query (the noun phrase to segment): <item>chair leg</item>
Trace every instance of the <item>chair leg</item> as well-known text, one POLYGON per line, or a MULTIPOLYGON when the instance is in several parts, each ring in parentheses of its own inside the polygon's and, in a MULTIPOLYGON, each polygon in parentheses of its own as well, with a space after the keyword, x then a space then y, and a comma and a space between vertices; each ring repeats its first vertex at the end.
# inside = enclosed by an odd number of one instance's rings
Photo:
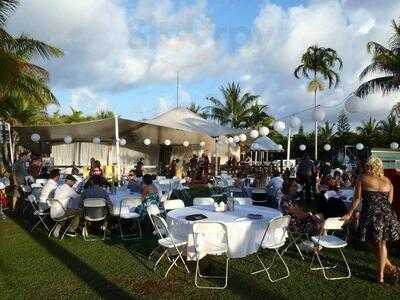
POLYGON ((216 276, 202 275, 200 272, 200 260, 198 259, 196 263, 195 283, 195 284, 197 288, 212 289, 224 289, 226 288, 228 283, 229 265, 229 257, 226 257, 225 276, 216 276), (198 283, 199 282, 199 278, 215 278, 219 279, 223 278, 225 279, 224 284, 223 286, 203 286, 198 283))
POLYGON ((66 228, 61 238, 62 241, 64 238, 64 237, 70 228, 72 224, 72 222, 70 222, 66 228))
POLYGON ((324 277, 327 280, 336 280, 347 279, 351 277, 351 271, 349 265, 345 256, 342 250, 340 248, 338 249, 341 254, 341 255, 346 266, 347 271, 347 275, 346 276, 336 277, 328 277, 326 273, 326 270, 333 269, 337 267, 337 265, 331 266, 331 267, 323 265, 319 255, 319 251, 316 251, 311 262, 310 269, 313 270, 322 270, 324 277), (321 267, 313 268, 311 267, 315 256, 316 256, 320 266, 321 267))
POLYGON ((138 227, 138 231, 140 231, 136 234, 126 234, 125 236, 122 229, 121 218, 119 218, 119 226, 121 239, 126 241, 131 240, 141 239, 142 237, 142 232, 140 223, 140 219, 138 218, 133 219, 136 220, 138 227))
POLYGON ((257 253, 256 255, 263 268, 257 271, 255 271, 251 273, 252 275, 257 274, 262 272, 266 272, 269 280, 274 283, 281 280, 288 278, 290 275, 290 271, 287 265, 282 256, 279 252, 278 249, 273 249, 275 250, 275 254, 270 265, 267 268, 263 261, 257 253), (278 257, 280 259, 284 266, 286 270, 286 275, 283 276, 275 279, 272 278, 269 271, 270 269, 274 264, 275 260, 278 257))
POLYGON ((55 224, 51 229, 48 235, 49 239, 50 238, 52 233, 57 226, 58 224, 58 222, 55 223, 55 224))
POLYGON ((176 265, 178 268, 177 261, 180 259, 182 262, 185 268, 187 273, 191 273, 190 272, 185 262, 185 261, 182 256, 182 250, 181 252, 178 248, 177 250, 178 254, 173 260, 164 277, 165 279, 168 275, 168 274, 174 265, 176 265))
POLYGON ((165 254, 167 254, 167 251, 169 250, 166 249, 159 258, 156 262, 153 268, 153 270, 154 272, 159 262, 161 261, 165 254))
POLYGON ((158 250, 159 249, 162 247, 159 245, 157 245, 152 251, 149 255, 148 258, 148 260, 151 260, 151 258, 158 250))
POLYGON ((49 231, 50 230, 45 222, 45 218, 42 218, 39 214, 38 216, 39 218, 41 223, 42 223, 46 230, 49 231))

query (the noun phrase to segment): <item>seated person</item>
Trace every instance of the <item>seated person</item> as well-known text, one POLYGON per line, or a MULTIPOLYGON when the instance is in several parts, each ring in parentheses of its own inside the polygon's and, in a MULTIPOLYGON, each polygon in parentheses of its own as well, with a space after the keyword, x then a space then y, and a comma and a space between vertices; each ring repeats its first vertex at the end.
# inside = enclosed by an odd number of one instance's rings
POLYGON ((340 171, 336 170, 333 175, 333 176, 328 182, 328 186, 329 190, 338 190, 341 186, 342 188, 343 184, 341 176, 342 176, 340 171))
POLYGON ((54 192, 57 187, 60 177, 60 170, 58 169, 54 169, 50 171, 49 178, 45 185, 42 188, 40 196, 39 202, 42 203, 46 204, 50 206, 50 203, 48 202, 48 198, 52 198, 54 192))
POLYGON ((343 187, 348 188, 352 187, 353 185, 352 178, 351 180, 351 175, 349 175, 346 171, 342 176, 343 187))
POLYGON ((139 178, 138 178, 135 170, 130 170, 128 176, 128 189, 129 189, 131 193, 141 193, 142 187, 142 180, 139 178))
POLYGON ((281 210, 284 215, 290 215, 291 217, 289 226, 289 230, 294 233, 303 233, 311 235, 315 235, 319 234, 321 230, 323 225, 323 221, 321 217, 314 215, 310 212, 305 211, 303 207, 300 206, 298 202, 300 199, 298 192, 298 185, 295 179, 290 179, 284 183, 282 190, 283 194, 281 205, 281 210))
POLYGON ((5 188, 6 188, 6 185, 2 182, 0 182, 0 206, 4 209, 8 207, 8 199, 5 188))
POLYGON ((272 177, 269 181, 266 186, 267 190, 277 191, 281 189, 283 185, 283 181, 284 182, 279 171, 275 170, 272 177))
POLYGON ((107 206, 109 211, 113 211, 112 210, 113 205, 107 192, 107 188, 110 184, 107 182, 103 176, 91 176, 87 183, 85 185, 81 195, 82 204, 85 199, 92 198, 101 198, 106 200, 107 206))
POLYGON ((145 174, 143 177, 142 201, 142 203, 136 208, 136 212, 140 214, 141 218, 142 221, 147 214, 147 207, 153 204, 157 205, 158 206, 160 202, 160 199, 157 188, 154 186, 152 176, 149 174, 145 174))
MULTIPOLYGON (((80 216, 80 196, 74 191, 73 187, 76 181, 75 177, 72 175, 67 175, 65 179, 65 183, 57 187, 54 194, 54 199, 58 201, 62 206, 55 205, 51 207, 51 218, 57 218, 65 216, 73 216, 69 230, 67 235, 72 236, 76 236, 76 230, 79 224, 80 216)), ((58 238, 59 231, 63 224, 60 222, 54 230, 54 236, 58 238)))

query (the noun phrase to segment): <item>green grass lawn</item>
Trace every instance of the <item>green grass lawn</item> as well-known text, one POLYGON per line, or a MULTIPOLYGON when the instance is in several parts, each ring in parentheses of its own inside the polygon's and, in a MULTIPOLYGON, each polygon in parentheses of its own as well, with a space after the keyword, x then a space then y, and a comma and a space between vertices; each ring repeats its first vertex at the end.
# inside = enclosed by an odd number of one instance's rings
MULTIPOLYGON (((67 238, 62 241, 50 238, 41 230, 31 233, 27 231, 28 225, 20 219, 9 219, 0 223, 0 299, 40 298, 44 299, 53 298, 103 298, 107 299, 130 298, 224 298, 321 299, 346 299, 350 298, 369 299, 398 298, 400 294, 400 286, 385 285, 381 287, 375 283, 374 259, 370 252, 362 246, 345 248, 345 253, 349 259, 353 275, 351 279, 339 281, 326 281, 318 271, 308 271, 310 257, 303 263, 295 252, 291 251, 285 254, 285 258, 290 267, 291 275, 288 279, 275 283, 270 283, 265 274, 251 275, 248 273, 257 268, 255 255, 242 259, 232 259, 230 265, 229 284, 226 290, 209 290, 197 289, 194 285, 194 263, 189 264, 192 274, 187 275, 178 269, 173 270, 165 281, 162 277, 167 267, 166 260, 156 272, 152 271, 153 262, 147 260, 147 256, 156 243, 151 234, 147 234, 141 241, 122 242, 116 234, 106 241, 86 242, 81 238, 67 238)), ((209 271, 216 272, 223 272, 223 260, 219 258, 207 258, 205 262, 209 271)), ((275 271, 280 272, 279 267, 275 271)), ((337 256, 333 255, 332 260, 337 256)))

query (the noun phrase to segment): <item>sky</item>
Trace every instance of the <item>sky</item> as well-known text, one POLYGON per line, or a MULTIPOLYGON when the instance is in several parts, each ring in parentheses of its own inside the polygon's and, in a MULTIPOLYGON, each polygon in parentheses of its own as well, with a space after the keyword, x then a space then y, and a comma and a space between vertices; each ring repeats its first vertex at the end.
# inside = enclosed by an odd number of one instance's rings
MULTIPOLYGON (((125 118, 136 119, 151 118, 176 106, 176 75, 179 70, 179 105, 185 106, 192 102, 205 106, 209 104, 206 99, 211 95, 221 99, 220 86, 232 81, 239 82, 243 90, 260 96, 259 102, 268 105, 269 113, 278 118, 300 111, 313 105, 313 97, 306 91, 307 81, 295 79, 293 73, 307 47, 316 44, 320 46, 334 48, 344 63, 338 88, 324 91, 318 98, 318 102, 325 107, 328 120, 335 122, 338 114, 343 108, 343 99, 360 85, 358 75, 370 62, 371 57, 366 50, 366 42, 375 41, 386 45, 391 34, 391 19, 400 20, 400 1, 396 0, 264 0, 56 0, 22 0, 20 6, 8 22, 8 30, 16 34, 24 33, 63 49, 65 53, 64 58, 37 62, 50 70, 51 79, 50 84, 61 104, 60 108, 49 108, 68 112, 70 106, 92 115, 99 110, 110 110, 125 118)), ((353 124, 371 116, 378 119, 384 118, 395 102, 400 101, 400 95, 394 93, 384 97, 379 92, 366 98, 362 111, 352 114, 350 118, 353 124)), ((306 125, 312 120, 309 112, 298 115, 306 125)))

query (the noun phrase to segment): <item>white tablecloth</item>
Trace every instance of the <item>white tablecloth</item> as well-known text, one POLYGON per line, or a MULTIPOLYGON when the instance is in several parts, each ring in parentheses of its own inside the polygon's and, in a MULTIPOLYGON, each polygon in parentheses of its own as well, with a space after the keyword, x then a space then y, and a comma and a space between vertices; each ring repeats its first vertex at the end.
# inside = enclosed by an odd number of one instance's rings
POLYGON ((117 216, 119 216, 120 210, 120 204, 122 199, 130 197, 131 198, 141 198, 141 197, 140 193, 134 193, 132 194, 128 191, 130 190, 120 190, 122 191, 118 191, 115 193, 109 194, 109 197, 112 202, 112 215, 117 216))
MULTIPOLYGON (((172 235, 176 238, 183 240, 188 241, 187 250, 187 260, 196 260, 194 245, 192 226, 194 222, 186 220, 185 217, 192 214, 202 214, 208 217, 204 221, 216 221, 225 223, 227 227, 228 235, 229 250, 232 258, 238 258, 245 257, 256 252, 260 244, 267 225, 271 219, 278 217, 282 215, 280 211, 271 208, 254 206, 236 206, 235 211, 223 212, 214 212, 212 207, 207 206, 197 207, 193 206, 174 210, 168 213, 166 220, 172 235), (257 220, 246 218, 249 213, 257 214, 261 214, 264 218, 257 220)), ((272 237, 267 237, 274 239, 279 238, 283 235, 281 230, 272 237)))
POLYGON ((180 183, 180 180, 169 179, 165 179, 163 180, 155 180, 153 183, 158 186, 159 189, 164 193, 169 192, 175 190, 182 190, 186 188, 180 183))

